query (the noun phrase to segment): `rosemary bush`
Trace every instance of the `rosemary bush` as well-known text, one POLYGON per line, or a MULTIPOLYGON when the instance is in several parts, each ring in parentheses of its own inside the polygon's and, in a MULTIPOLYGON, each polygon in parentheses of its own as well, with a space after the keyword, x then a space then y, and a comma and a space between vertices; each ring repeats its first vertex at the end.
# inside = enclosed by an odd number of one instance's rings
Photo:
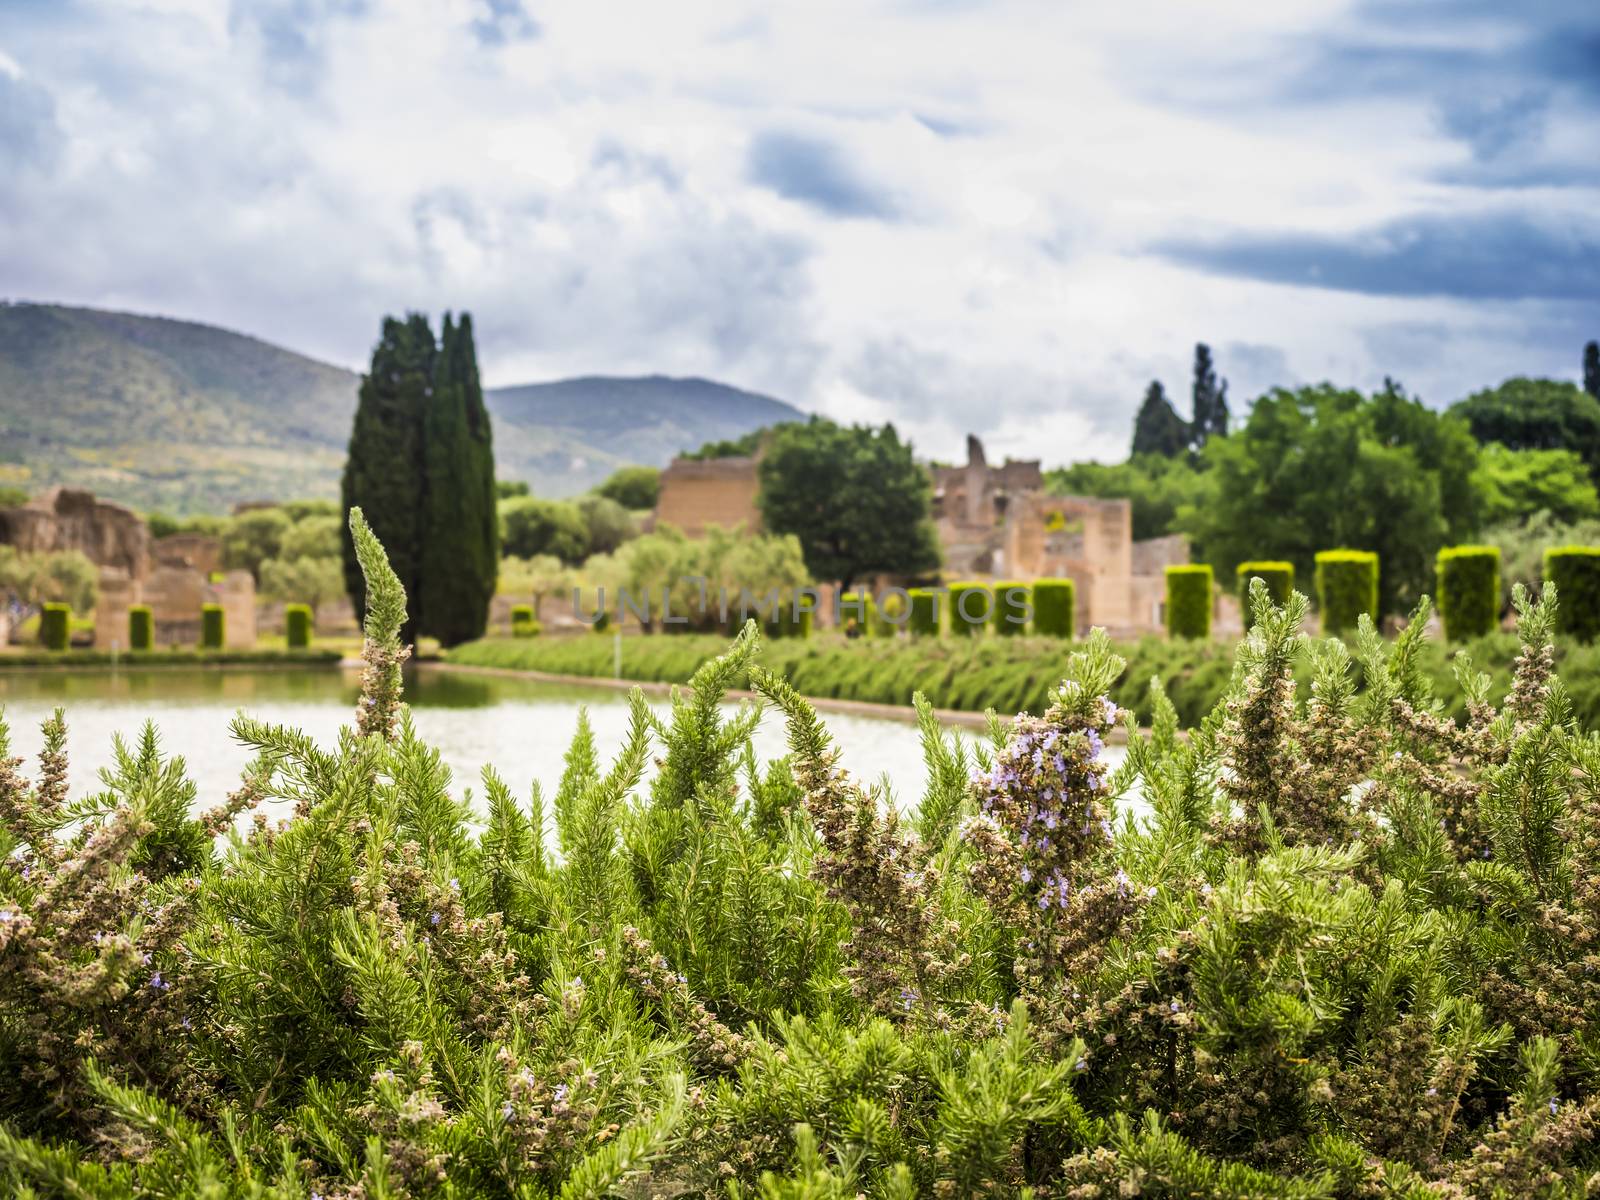
POLYGON ((0 1179, 12 1196, 281 1198, 654 1197, 1578 1197, 1595 1189, 1600 1092, 1600 737, 1579 734, 1551 658, 1555 595, 1517 596, 1522 646, 1506 704, 1490 706, 1487 680, 1458 658, 1468 716, 1442 718, 1417 663, 1425 606, 1393 644, 1362 622, 1353 643, 1304 640, 1305 598, 1275 605, 1261 584, 1227 698, 1186 735, 1156 682, 1153 727, 1109 770, 1104 742, 1128 715, 1105 695, 1123 666, 1098 632, 1073 653, 1051 706, 964 747, 918 705, 929 772, 919 799, 849 779, 820 720, 784 679, 753 665, 753 623, 658 716, 635 695, 630 735, 609 764, 582 723, 554 794, 518 797, 489 769, 471 799, 414 731, 400 693, 405 594, 357 510, 350 520, 368 594, 362 701, 336 747, 241 716, 232 732, 255 752, 236 791, 209 809, 150 730, 122 745, 92 798, 68 802, 65 718, 52 716, 35 778, 0 750, 0 1179), (761 764, 750 745, 760 708, 723 709, 724 689, 746 673, 789 728, 791 755, 761 764), (1313 684, 1296 700, 1297 662, 1313 684))

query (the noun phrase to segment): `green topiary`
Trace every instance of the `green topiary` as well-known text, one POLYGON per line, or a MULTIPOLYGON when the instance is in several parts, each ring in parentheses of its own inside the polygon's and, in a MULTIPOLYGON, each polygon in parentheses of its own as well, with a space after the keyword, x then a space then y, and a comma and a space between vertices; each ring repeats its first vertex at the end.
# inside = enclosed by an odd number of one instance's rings
POLYGON ((809 637, 812 629, 813 613, 809 605, 803 605, 796 611, 796 596, 791 594, 782 598, 764 623, 765 632, 771 638, 809 637))
POLYGON ((1287 602, 1294 589, 1294 566, 1292 562, 1263 560, 1242 562, 1237 565, 1236 574, 1238 592, 1245 629, 1252 628, 1253 620, 1249 598, 1249 586, 1252 578, 1262 579, 1274 604, 1282 606, 1287 602))
POLYGON ((1075 584, 1072 579, 1041 579, 1032 584, 1032 599, 1034 611, 1034 631, 1041 635, 1068 638, 1073 637, 1076 631, 1075 584))
POLYGON ((854 625, 862 636, 874 633, 877 617, 876 606, 870 592, 846 592, 839 595, 839 625, 841 629, 847 629, 854 625))
POLYGON ((949 585, 950 629, 953 634, 965 636, 978 636, 989 622, 993 601, 992 592, 986 584, 975 582, 960 582, 949 585))
POLYGON ((513 605, 510 610, 510 621, 512 636, 517 637, 534 637, 541 631, 541 627, 534 614, 534 608, 530 605, 513 605))
POLYGON ((1500 609, 1500 550, 1495 546, 1466 545, 1441 549, 1437 557, 1437 601, 1448 640, 1461 641, 1492 633, 1497 626, 1500 609))
POLYGON ((1357 627, 1361 613, 1366 613, 1375 623, 1378 618, 1378 594, 1379 560, 1376 553, 1361 550, 1338 549, 1320 552, 1315 557, 1315 581, 1324 634, 1334 635, 1357 627))
POLYGON ((151 651, 154 645, 154 637, 153 612, 149 606, 137 605, 129 608, 128 613, 129 648, 133 651, 151 651))
POLYGON ((225 633, 225 614, 221 604, 209 603, 202 606, 201 617, 201 649, 220 650, 224 647, 225 633))
POLYGON ((891 591, 884 594, 871 623, 871 635, 878 638, 893 638, 908 625, 908 597, 897 591, 891 591))
POLYGON ((1559 603, 1557 611, 1557 629, 1577 640, 1587 642, 1600 639, 1600 546, 1566 546, 1547 549, 1544 562, 1544 579, 1556 586, 1559 603))
POLYGON ((69 649, 70 641, 71 607, 64 603, 45 603, 42 609, 40 623, 40 640, 46 649, 57 652, 63 652, 69 649))
POLYGON ((285 610, 286 638, 287 647, 292 650, 309 648, 312 639, 313 617, 311 608, 304 604, 288 604, 285 610))
POLYGON ((1024 633, 1027 627, 1031 606, 1031 589, 1027 583, 1019 581, 1004 581, 993 584, 994 601, 991 607, 991 620, 995 633, 1002 636, 1014 636, 1024 633))
POLYGON ((1165 571, 1166 589, 1166 625, 1169 636, 1188 638, 1209 638, 1211 625, 1213 575, 1211 566, 1205 564, 1167 566, 1165 571))
POLYGON ((940 631, 940 594, 930 589, 910 589, 910 612, 908 626, 912 637, 937 636, 940 631))

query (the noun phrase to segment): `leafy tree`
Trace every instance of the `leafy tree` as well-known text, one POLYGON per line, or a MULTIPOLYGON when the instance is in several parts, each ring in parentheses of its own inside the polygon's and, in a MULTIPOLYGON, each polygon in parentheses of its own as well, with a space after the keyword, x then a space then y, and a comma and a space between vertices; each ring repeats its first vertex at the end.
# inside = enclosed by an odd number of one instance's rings
POLYGON ((1135 420, 1131 453, 1134 458, 1146 455, 1174 458, 1187 450, 1191 435, 1190 427, 1178 414, 1166 396, 1162 385, 1157 381, 1151 381, 1135 420))
POLYGON ((12 545, 0 544, 0 593, 11 603, 28 612, 36 611, 46 603, 67 603, 78 615, 86 614, 94 608, 97 599, 99 570, 82 552, 76 550, 39 553, 23 553, 12 545))
POLYGON ((775 428, 760 466, 759 504, 767 531, 797 536, 808 568, 814 577, 847 585, 879 572, 900 575, 916 575, 934 570, 939 562, 938 542, 931 519, 931 483, 925 470, 914 460, 911 444, 902 441, 893 427, 843 426, 816 416, 806 423, 793 423, 775 428))
POLYGON ((1453 406, 1450 411, 1466 420, 1479 443, 1498 442, 1512 449, 1567 449, 1581 456, 1591 473, 1600 479, 1600 399, 1567 381, 1518 377, 1507 380, 1497 387, 1480 391, 1453 406))
POLYGON ((419 632, 438 638, 446 647, 484 634, 497 574, 499 536, 491 425, 482 393, 470 314, 463 314, 458 325, 445 313, 435 365, 432 394, 424 410, 422 543, 419 554, 419 578, 414 597, 419 632))
POLYGON ((526 481, 496 480, 496 500, 504 500, 531 494, 530 486, 526 481))
POLYGON ((617 502, 624 508, 633 511, 653 509, 658 502, 660 486, 660 469, 648 466, 627 466, 619 469, 595 490, 597 494, 617 502))
POLYGON ((18 507, 24 505, 29 501, 30 497, 26 489, 9 485, 0 487, 0 508, 18 507))
POLYGON ((590 493, 571 502, 585 524, 588 553, 612 553, 629 539, 637 535, 637 526, 628 509, 614 499, 590 493))
POLYGON ((1205 459, 1215 477, 1215 492, 1206 505, 1185 511, 1180 521, 1218 571, 1231 571, 1237 562, 1269 556, 1294 562, 1298 578, 1312 579, 1315 552, 1338 547, 1372 550, 1381 555, 1380 604, 1385 613, 1408 607, 1432 587, 1433 560, 1442 544, 1467 540, 1477 526, 1477 498, 1471 482, 1477 457, 1470 434, 1457 419, 1431 410, 1392 387, 1372 399, 1325 384, 1292 391, 1277 389, 1256 401, 1245 424, 1230 437, 1215 439, 1206 446, 1205 459))
POLYGON ((1225 437, 1229 431, 1229 411, 1226 398, 1227 384, 1225 380, 1219 380, 1209 347, 1202 342, 1195 346, 1192 399, 1191 443, 1197 448, 1203 447, 1212 437, 1225 437))
POLYGON ((1542 511, 1548 513, 1553 520, 1565 524, 1600 516, 1600 495, 1588 470, 1577 454, 1569 450, 1512 450, 1495 442, 1482 447, 1474 482, 1482 498, 1482 518, 1489 525, 1522 520, 1542 511))
MULTIPOLYGON (((412 312, 404 321, 386 317, 368 372, 362 379, 341 489, 342 508, 361 507, 368 517, 373 532, 388 552, 390 566, 408 596, 417 596, 420 579, 425 487, 424 421, 434 382, 435 341, 426 317, 412 312)), ((359 616, 365 609, 365 582, 348 528, 341 537, 346 587, 359 616)), ((408 644, 416 639, 420 611, 414 602, 400 635, 408 644)))
POLYGON ((222 563, 228 570, 247 570, 259 580, 261 564, 268 559, 280 557, 284 539, 291 527, 290 517, 280 507, 247 510, 229 519, 221 536, 222 563))
POLYGON ((590 553, 588 524, 572 502, 548 500, 529 496, 503 501, 500 506, 501 548, 504 553, 521 559, 549 554, 570 565, 582 562, 590 553))
POLYGON ((336 514, 323 515, 317 514, 307 516, 293 523, 283 534, 280 547, 280 557, 287 559, 306 557, 338 557, 340 552, 340 532, 344 523, 336 514))
POLYGON ((1209 472, 1197 469, 1186 455, 1170 458, 1150 454, 1117 464, 1085 462, 1047 472, 1045 485, 1051 494, 1130 499, 1132 512, 1132 537, 1143 540, 1182 531, 1178 517, 1185 508, 1198 508, 1207 504, 1217 485, 1209 472))
POLYGON ((343 572, 336 545, 334 554, 315 556, 289 557, 265 560, 260 567, 260 587, 263 595, 282 602, 307 604, 314 611, 335 600, 344 592, 343 572))
POLYGON ((1585 345, 1583 363, 1584 392, 1600 401, 1600 342, 1590 341, 1585 345))
POLYGON ((554 555, 542 554, 527 558, 504 556, 500 559, 500 571, 497 588, 499 594, 520 598, 531 597, 536 619, 541 616, 542 601, 548 595, 559 594, 571 587, 575 578, 574 571, 554 555))

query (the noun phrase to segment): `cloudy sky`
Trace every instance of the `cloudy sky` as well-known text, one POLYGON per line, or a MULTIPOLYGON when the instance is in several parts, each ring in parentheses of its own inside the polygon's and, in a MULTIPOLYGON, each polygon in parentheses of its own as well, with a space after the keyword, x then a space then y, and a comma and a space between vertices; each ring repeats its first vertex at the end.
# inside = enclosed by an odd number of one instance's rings
POLYGON ((1583 340, 1600 336, 1600 5, 1594 0, 1211 0, 670 0, 0 0, 0 294, 172 315, 224 325, 359 369, 386 310, 470 308, 492 385, 588 373, 701 373, 837 416, 896 421, 930 455, 953 456, 970 428, 998 451, 1062 461, 1124 453, 1132 410, 1151 377, 1186 398, 1193 343, 1212 344, 1236 406, 1272 385, 1322 380, 1373 388, 1387 373, 1438 405, 1515 373, 1577 377, 1583 340))

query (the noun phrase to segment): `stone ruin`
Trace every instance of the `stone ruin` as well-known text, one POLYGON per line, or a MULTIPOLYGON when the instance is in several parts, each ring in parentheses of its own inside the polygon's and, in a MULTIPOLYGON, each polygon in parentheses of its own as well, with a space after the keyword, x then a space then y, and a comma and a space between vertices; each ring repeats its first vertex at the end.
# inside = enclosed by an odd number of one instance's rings
POLYGON ((11 544, 27 554, 77 550, 100 568, 95 625, 95 647, 102 650, 127 649, 129 608, 140 603, 151 607, 157 645, 198 645, 203 604, 221 603, 225 614, 225 645, 232 650, 254 648, 257 638, 257 611, 254 580, 248 571, 222 572, 221 546, 218 538, 186 533, 153 540, 144 519, 127 507, 98 499, 85 490, 56 487, 18 507, 0 510, 0 544, 11 544))

